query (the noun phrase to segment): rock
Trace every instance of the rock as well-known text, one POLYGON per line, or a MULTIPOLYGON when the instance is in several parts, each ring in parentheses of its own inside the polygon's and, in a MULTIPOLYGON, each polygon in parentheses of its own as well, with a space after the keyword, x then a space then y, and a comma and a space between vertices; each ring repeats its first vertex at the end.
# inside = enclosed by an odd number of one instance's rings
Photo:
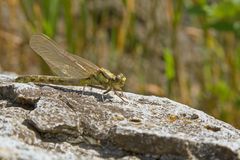
POLYGON ((83 87, 52 85, 48 84, 18 83, 11 82, 15 76, 0 75, 0 159, 164 159, 204 159, 208 160, 223 159, 229 160, 240 159, 240 131, 228 124, 218 120, 208 115, 203 112, 165 98, 150 96, 146 96, 123 92, 125 101, 124 101, 112 93, 105 95, 102 102, 102 90, 87 87, 83 93, 83 87))

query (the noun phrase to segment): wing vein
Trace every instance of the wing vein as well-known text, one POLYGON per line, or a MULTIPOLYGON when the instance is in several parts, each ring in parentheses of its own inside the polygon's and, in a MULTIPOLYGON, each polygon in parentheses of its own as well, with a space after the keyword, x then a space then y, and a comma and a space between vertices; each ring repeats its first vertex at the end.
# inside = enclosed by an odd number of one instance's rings
POLYGON ((87 60, 78 56, 69 53, 64 50, 60 47, 52 40, 46 36, 42 34, 32 35, 30 42, 30 45, 33 50, 39 55, 43 58, 53 71, 53 72, 59 76, 65 77, 82 78, 86 78, 95 73, 99 68, 99 67, 87 60))

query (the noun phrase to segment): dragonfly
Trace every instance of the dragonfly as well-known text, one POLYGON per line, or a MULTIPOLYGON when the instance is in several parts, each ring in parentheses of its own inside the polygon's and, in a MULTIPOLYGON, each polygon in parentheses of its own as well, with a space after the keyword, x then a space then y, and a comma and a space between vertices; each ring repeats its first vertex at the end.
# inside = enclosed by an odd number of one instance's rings
POLYGON ((103 100, 103 95, 111 91, 112 91, 119 97, 123 100, 122 96, 123 94, 122 89, 124 86, 126 81, 126 77, 122 73, 115 75, 111 72, 105 68, 99 67, 91 62, 79 56, 69 53, 65 50, 60 47, 57 43, 45 35, 43 34, 36 34, 31 36, 30 42, 29 44, 32 49, 48 64, 50 68, 57 76, 39 75, 30 75, 20 76, 15 79, 15 82, 26 83, 30 82, 37 83, 47 83, 65 85, 88 86, 93 87, 100 88, 105 90, 102 95, 103 100), (122 95, 121 95, 116 91, 121 91, 122 95))

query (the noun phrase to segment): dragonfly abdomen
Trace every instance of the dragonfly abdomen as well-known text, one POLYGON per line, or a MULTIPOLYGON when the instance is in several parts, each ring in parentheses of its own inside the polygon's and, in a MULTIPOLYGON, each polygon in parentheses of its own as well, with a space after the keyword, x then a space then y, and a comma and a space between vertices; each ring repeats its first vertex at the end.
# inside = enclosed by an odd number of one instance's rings
POLYGON ((15 82, 25 83, 29 82, 40 83, 56 84, 65 85, 83 85, 80 83, 84 83, 82 78, 82 80, 80 80, 75 78, 65 77, 50 76, 42 75, 30 75, 28 76, 20 76, 15 79, 15 82))

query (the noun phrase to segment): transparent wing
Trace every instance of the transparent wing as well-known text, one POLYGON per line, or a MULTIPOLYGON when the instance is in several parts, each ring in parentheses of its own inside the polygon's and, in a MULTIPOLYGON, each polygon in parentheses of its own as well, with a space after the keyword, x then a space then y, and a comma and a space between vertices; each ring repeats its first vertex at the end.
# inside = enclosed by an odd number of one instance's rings
POLYGON ((45 60, 45 62, 49 65, 53 72, 59 76, 65 77, 82 78, 86 78, 95 73, 99 68, 99 67, 87 60, 75 55, 69 53, 64 50, 60 47, 52 40, 46 36, 42 34, 36 34, 38 35, 33 35, 30 40, 30 45, 33 50, 45 60))

